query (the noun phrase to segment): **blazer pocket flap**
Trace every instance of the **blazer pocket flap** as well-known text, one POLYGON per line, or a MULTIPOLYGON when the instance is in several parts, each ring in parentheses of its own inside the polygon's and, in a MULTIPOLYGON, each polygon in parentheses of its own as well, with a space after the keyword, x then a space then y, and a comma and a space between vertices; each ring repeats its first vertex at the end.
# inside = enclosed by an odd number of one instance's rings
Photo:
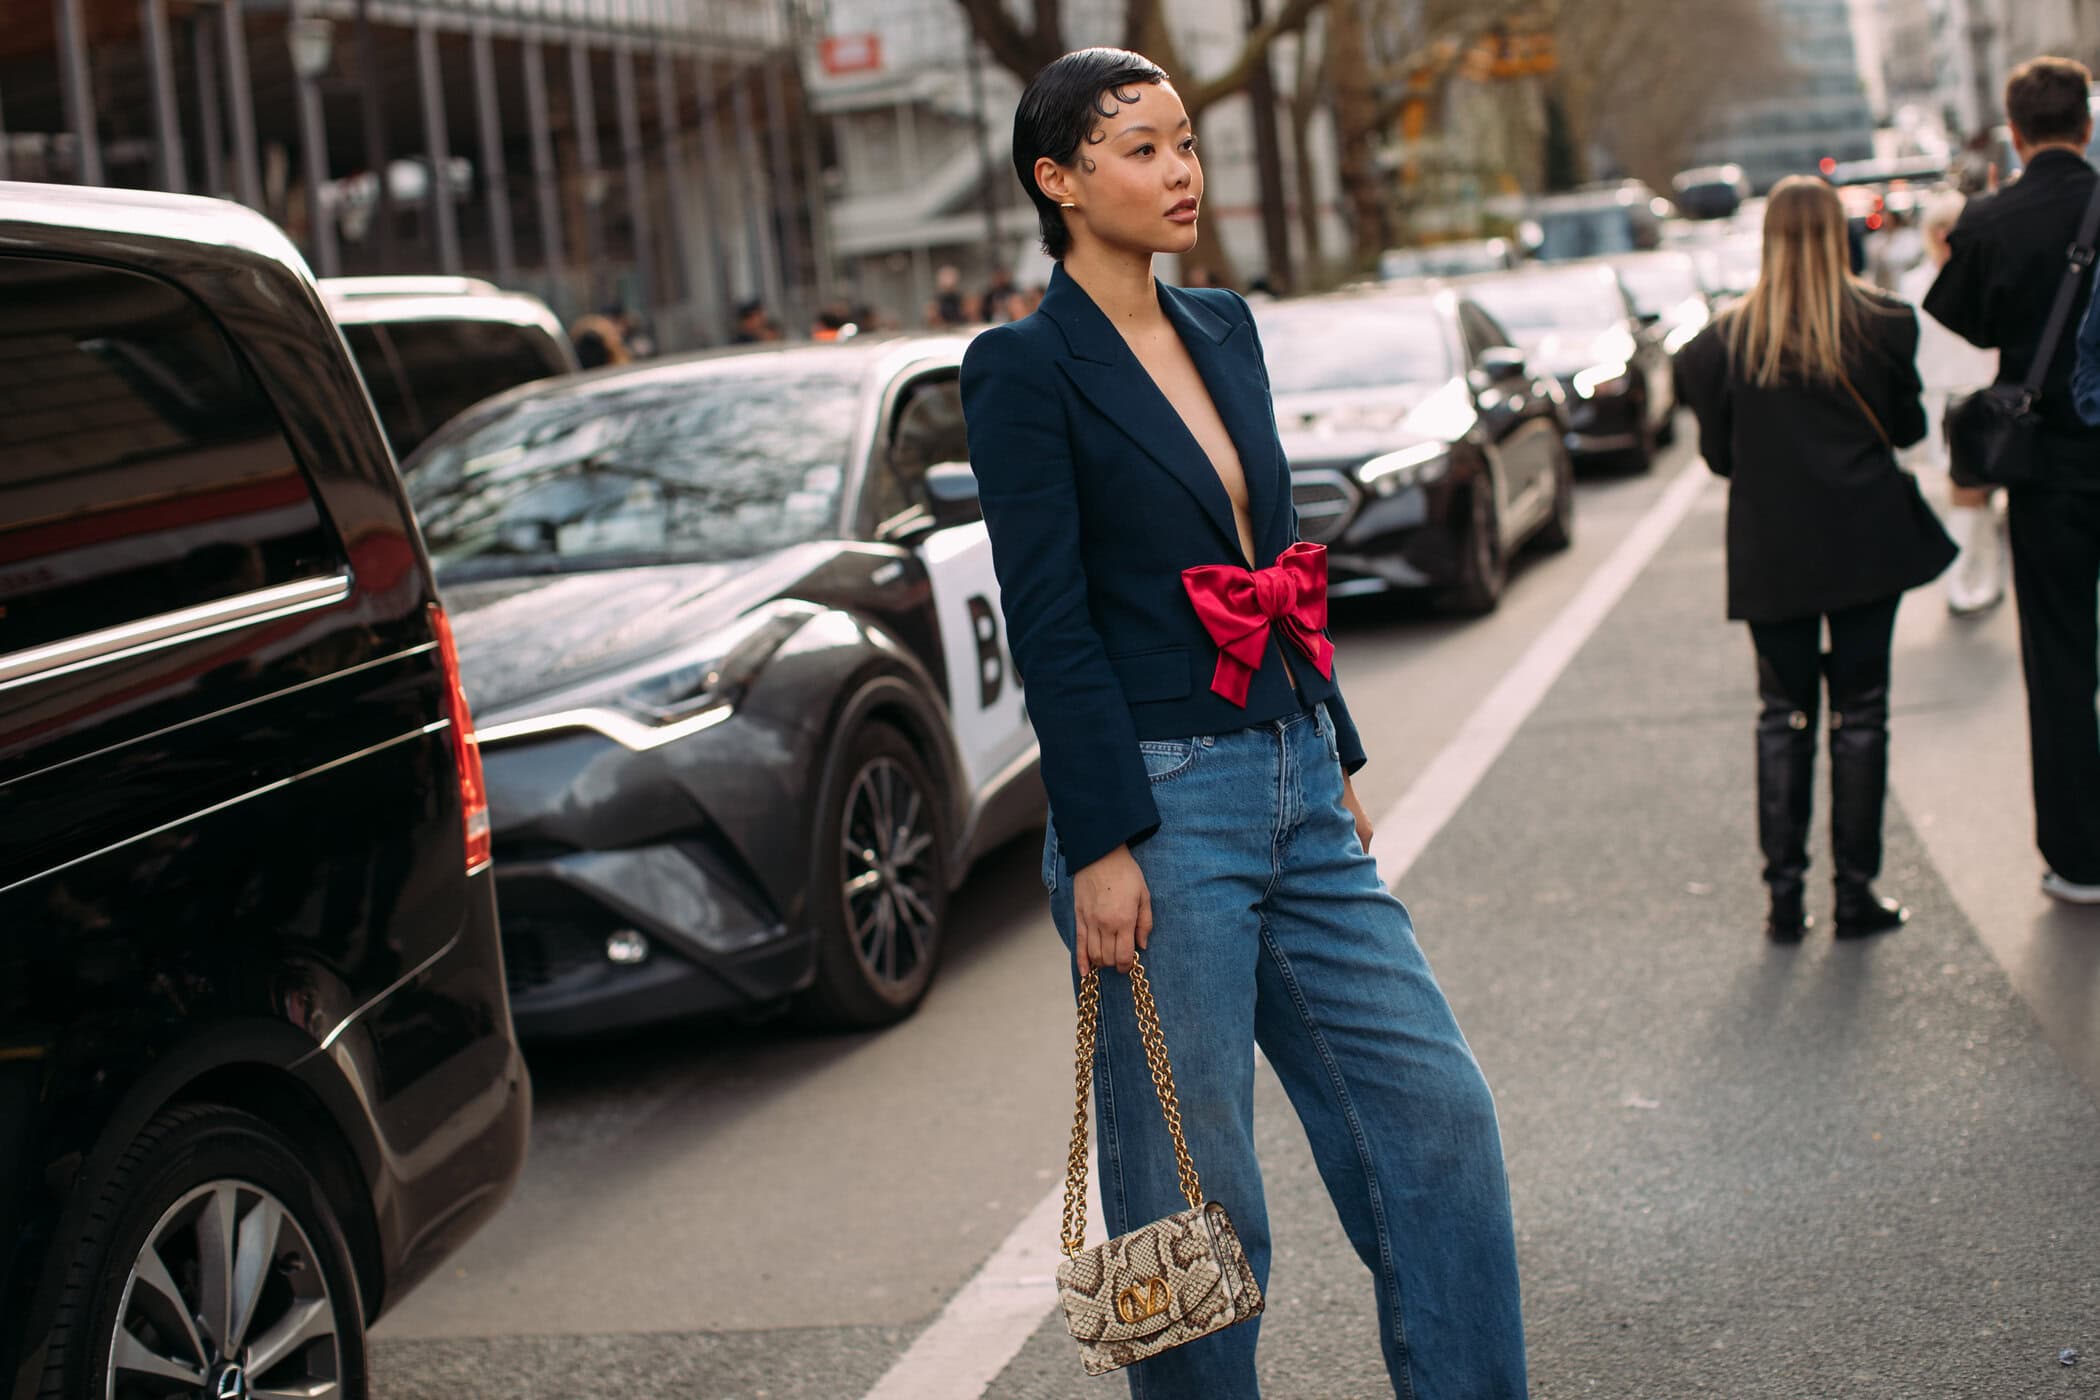
POLYGON ((1137 703, 1174 700, 1186 697, 1191 691, 1189 649, 1183 645, 1144 651, 1110 655, 1109 662, 1119 681, 1127 703, 1137 703))

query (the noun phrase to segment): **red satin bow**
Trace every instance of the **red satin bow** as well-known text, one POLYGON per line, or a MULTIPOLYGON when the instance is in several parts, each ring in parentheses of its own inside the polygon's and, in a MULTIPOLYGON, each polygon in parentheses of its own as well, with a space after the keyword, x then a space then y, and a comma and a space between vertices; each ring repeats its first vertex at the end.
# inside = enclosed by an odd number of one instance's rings
POLYGON ((1183 583, 1198 615, 1219 650, 1211 690, 1244 709, 1252 679, 1266 655, 1272 626, 1278 626, 1324 677, 1332 678, 1333 645, 1323 633, 1328 617, 1326 550, 1321 544, 1300 541, 1284 551, 1272 566, 1254 572, 1238 565, 1201 565, 1182 570, 1183 583))

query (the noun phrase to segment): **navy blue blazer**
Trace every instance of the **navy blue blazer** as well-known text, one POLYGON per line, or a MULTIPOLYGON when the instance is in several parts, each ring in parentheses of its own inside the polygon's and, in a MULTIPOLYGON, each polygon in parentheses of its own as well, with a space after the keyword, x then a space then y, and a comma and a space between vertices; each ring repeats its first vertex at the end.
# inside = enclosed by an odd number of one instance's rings
MULTIPOLYGON (((1362 747, 1335 680, 1324 679, 1301 652, 1292 658, 1293 687, 1277 654, 1284 641, 1278 628, 1241 709, 1210 689, 1217 650, 1184 591, 1182 569, 1201 564, 1245 565, 1230 499, 1208 457, 1112 323, 1060 265, 1036 314, 980 333, 967 350, 960 375, 971 461, 978 479, 1011 650, 1041 747, 1041 767, 1060 841, 1073 870, 1153 833, 1160 824, 1138 742, 1228 732, 1327 702, 1347 772, 1364 764, 1362 747)), ((1246 478, 1257 567, 1266 567, 1297 538, 1297 520, 1259 341, 1246 302, 1232 291, 1158 286, 1162 308, 1179 333, 1237 449, 1246 478)))

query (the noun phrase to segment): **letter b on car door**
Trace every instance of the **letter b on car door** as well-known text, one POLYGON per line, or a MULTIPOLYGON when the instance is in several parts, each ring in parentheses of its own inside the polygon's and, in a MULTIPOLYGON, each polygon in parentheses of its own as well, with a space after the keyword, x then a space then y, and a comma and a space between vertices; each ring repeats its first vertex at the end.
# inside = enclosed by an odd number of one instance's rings
MULTIPOLYGON (((988 533, 980 519, 932 530, 921 537, 916 547, 928 571, 947 680, 947 701, 972 790, 980 789, 1034 743, 1020 686, 1007 650, 988 533)), ((968 461, 959 383, 952 369, 917 379, 903 389, 883 451, 881 470, 896 508, 932 510, 924 485, 927 467, 968 461)))

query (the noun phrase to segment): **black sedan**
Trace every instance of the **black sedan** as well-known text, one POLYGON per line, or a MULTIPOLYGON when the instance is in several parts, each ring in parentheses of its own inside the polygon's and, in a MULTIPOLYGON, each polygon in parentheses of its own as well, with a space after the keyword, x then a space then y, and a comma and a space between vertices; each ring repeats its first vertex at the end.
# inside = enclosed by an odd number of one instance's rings
POLYGON ((957 378, 963 340, 922 338, 680 358, 524 386, 456 419, 403 467, 455 624, 487 771, 499 903, 515 1021, 528 1036, 586 1033, 703 1011, 799 1002, 819 1020, 868 1027, 905 1017, 925 994, 940 955, 947 897, 976 855, 1043 820, 1035 742, 1000 631, 997 588, 970 473, 957 378))
POLYGON ((1513 333, 1532 368, 1561 382, 1567 403, 1567 445, 1579 460, 1609 460, 1643 472, 1652 466, 1657 445, 1670 440, 1676 407, 1670 358, 1663 347, 1657 314, 1638 312, 1611 266, 1596 263, 1550 266, 1467 280, 1462 290, 1513 333))
POLYGON ((1694 256, 1680 248, 1622 255, 1609 260, 1640 316, 1652 317, 1666 354, 1672 357, 1702 331, 1711 319, 1712 308, 1694 256))
POLYGON ((1368 291, 1263 304, 1256 313, 1303 538, 1327 545, 1334 596, 1401 590, 1435 591, 1459 611, 1486 612, 1499 601, 1512 555, 1534 538, 1547 548, 1564 548, 1572 539, 1574 500, 1570 458, 1562 439, 1559 389, 1533 375, 1506 333, 1481 308, 1450 292, 1368 291))

